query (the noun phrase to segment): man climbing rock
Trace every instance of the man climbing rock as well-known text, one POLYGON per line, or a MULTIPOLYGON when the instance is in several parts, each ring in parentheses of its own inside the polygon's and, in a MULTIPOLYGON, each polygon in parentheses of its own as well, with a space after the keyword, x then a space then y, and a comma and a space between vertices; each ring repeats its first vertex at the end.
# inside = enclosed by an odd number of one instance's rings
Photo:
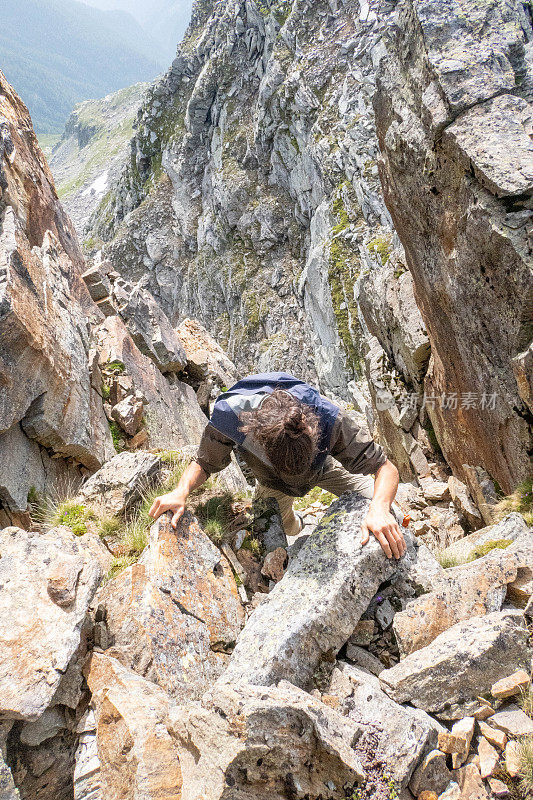
POLYGON ((388 557, 400 558, 406 550, 405 540, 390 509, 398 487, 398 470, 386 457, 381 448, 338 407, 309 385, 285 373, 270 373, 250 376, 240 381, 216 400, 211 419, 204 432, 195 460, 187 467, 175 490, 155 499, 149 513, 155 519, 168 510, 173 512, 172 524, 175 528, 184 511, 189 494, 204 483, 210 475, 228 467, 235 447, 252 471, 257 481, 255 499, 273 498, 278 502, 285 531, 288 536, 295 536, 301 531, 303 520, 293 510, 294 498, 303 496, 317 486, 337 496, 349 491, 355 491, 371 500, 369 511, 362 525, 362 543, 366 544, 372 532, 388 557))

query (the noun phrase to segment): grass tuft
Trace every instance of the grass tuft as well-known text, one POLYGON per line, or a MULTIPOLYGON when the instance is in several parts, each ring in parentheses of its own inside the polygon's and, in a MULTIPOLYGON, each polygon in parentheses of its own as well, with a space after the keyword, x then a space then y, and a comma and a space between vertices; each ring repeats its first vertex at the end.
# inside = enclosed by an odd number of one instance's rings
POLYGON ((533 689, 531 685, 526 689, 522 689, 519 700, 519 705, 526 715, 533 719, 533 689))
POLYGON ((110 569, 105 577, 104 582, 105 583, 117 576, 120 573, 135 563, 137 559, 133 556, 118 556, 113 559, 110 569))
POLYGON ((467 563, 467 557, 460 555, 451 553, 447 553, 446 551, 441 550, 434 553, 435 557, 440 564, 444 569, 447 569, 463 565, 463 564, 467 563))
POLYGON ((522 737, 519 747, 520 769, 520 786, 523 792, 524 798, 533 798, 533 736, 522 737))
POLYGON ((50 497, 43 500, 33 511, 33 516, 35 520, 47 530, 60 525, 70 528, 73 533, 78 536, 82 536, 88 532, 88 528, 87 523, 96 519, 94 511, 73 498, 50 497))
POLYGON ((530 478, 520 484, 513 493, 503 498, 495 507, 495 519, 501 519, 511 512, 517 512, 522 514, 526 522, 529 526, 533 526, 533 478, 530 478))

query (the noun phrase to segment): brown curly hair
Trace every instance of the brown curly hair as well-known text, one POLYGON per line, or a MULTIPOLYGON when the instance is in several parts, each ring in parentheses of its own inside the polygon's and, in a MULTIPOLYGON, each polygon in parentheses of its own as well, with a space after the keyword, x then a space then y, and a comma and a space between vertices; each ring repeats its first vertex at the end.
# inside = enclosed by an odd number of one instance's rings
POLYGON ((284 390, 275 390, 265 398, 259 407, 253 411, 245 412, 241 415, 240 430, 252 436, 264 449, 273 466, 283 472, 296 475, 306 472, 311 466, 318 449, 320 436, 320 423, 318 415, 311 408, 284 390))

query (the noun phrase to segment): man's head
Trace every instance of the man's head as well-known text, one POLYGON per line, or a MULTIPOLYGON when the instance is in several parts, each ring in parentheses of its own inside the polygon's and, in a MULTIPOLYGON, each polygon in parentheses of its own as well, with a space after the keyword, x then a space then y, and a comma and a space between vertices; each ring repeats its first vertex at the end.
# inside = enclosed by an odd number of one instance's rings
POLYGON ((318 450, 320 427, 318 415, 309 407, 284 390, 276 390, 267 396, 256 410, 242 414, 240 427, 243 432, 252 436, 264 449, 273 466, 282 472, 295 475, 303 473, 310 468, 318 450))

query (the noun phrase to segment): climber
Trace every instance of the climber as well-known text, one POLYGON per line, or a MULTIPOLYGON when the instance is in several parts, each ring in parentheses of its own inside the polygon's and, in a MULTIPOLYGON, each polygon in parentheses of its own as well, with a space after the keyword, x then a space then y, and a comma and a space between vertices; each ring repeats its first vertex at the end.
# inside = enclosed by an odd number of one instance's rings
POLYGON ((175 528, 184 511, 189 494, 204 483, 211 474, 218 472, 230 464, 232 452, 235 448, 254 474, 256 482, 255 499, 274 498, 278 502, 285 531, 288 536, 296 536, 303 527, 303 520, 293 509, 294 498, 303 496, 316 485, 337 496, 349 490, 371 499, 369 511, 362 525, 362 543, 366 544, 370 534, 374 535, 389 558, 400 558, 406 550, 405 541, 391 509, 398 485, 398 470, 386 457, 380 447, 335 404, 323 397, 309 385, 285 373, 271 373, 250 376, 240 381, 216 400, 210 421, 206 427, 195 459, 187 468, 174 490, 155 499, 148 514, 156 519, 167 511, 173 512, 172 524, 175 528), (375 473, 375 481, 369 476, 375 473))

